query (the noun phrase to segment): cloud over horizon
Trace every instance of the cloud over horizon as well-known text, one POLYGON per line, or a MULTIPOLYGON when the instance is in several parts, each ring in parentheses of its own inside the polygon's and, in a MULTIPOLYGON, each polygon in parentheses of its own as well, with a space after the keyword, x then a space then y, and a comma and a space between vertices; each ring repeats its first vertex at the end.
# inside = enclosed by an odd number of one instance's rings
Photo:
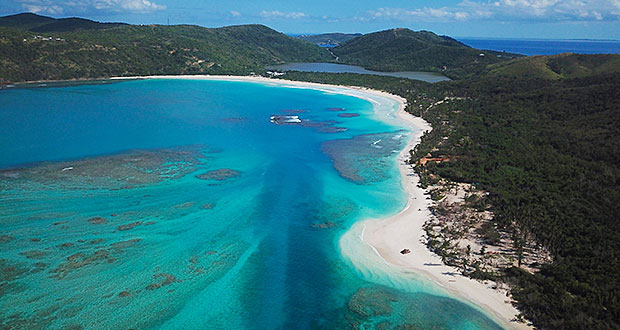
POLYGON ((512 0, 482 1, 464 0, 455 6, 450 7, 446 6, 437 8, 429 7, 409 9, 401 8, 380 8, 368 11, 366 15, 357 16, 355 20, 366 21, 378 20, 405 21, 419 20, 430 22, 463 21, 476 20, 515 21, 549 22, 554 21, 600 21, 604 20, 611 21, 620 20, 620 0, 512 0))
POLYGON ((23 10, 36 13, 43 14, 59 15, 67 13, 72 14, 88 13, 94 10, 108 12, 126 12, 143 14, 166 9, 166 5, 161 5, 148 0, 62 0, 58 1, 46 0, 18 0, 23 10))
POLYGON ((277 10, 273 11, 268 11, 264 10, 260 12, 259 16, 265 18, 278 18, 297 19, 307 17, 306 13, 300 12, 291 12, 285 13, 277 10))
POLYGON ((0 15, 7 15, 27 11, 58 18, 74 16, 106 21, 120 21, 136 24, 162 24, 169 21, 173 24, 194 24, 211 27, 239 24, 263 24, 288 33, 351 32, 370 32, 399 26, 415 29, 426 29, 449 35, 488 36, 575 38, 587 38, 618 39, 620 28, 620 0, 391 0, 379 2, 375 0, 356 0, 353 6, 351 1, 340 0, 319 0, 311 1, 295 0, 262 2, 253 0, 237 0, 233 1, 175 0, 0 0, 0 15))

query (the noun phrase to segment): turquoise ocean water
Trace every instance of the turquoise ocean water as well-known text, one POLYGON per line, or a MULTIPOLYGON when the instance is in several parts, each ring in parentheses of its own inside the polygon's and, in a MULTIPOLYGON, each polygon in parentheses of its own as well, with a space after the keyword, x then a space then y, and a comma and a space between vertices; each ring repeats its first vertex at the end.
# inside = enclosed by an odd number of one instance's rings
MULTIPOLYGON (((498 325, 473 307, 446 296, 429 294, 429 290, 405 290, 381 278, 381 273, 356 268, 340 255, 338 240, 352 223, 370 217, 381 217, 398 212, 406 203, 395 161, 410 132, 392 122, 381 120, 368 100, 323 91, 241 82, 156 79, 105 84, 0 90, 0 284, 0 323, 3 328, 26 329, 389 329, 404 326, 417 329, 498 329, 498 325), (298 115, 303 124, 277 125, 269 121, 271 115, 298 115)), ((395 105, 386 100, 387 111, 395 111, 395 105)))

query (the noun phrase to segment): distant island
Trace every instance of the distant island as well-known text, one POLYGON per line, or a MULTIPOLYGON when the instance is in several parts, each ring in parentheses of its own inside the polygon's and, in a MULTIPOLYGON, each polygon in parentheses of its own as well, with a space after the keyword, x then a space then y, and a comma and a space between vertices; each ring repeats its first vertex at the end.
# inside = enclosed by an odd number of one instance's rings
POLYGON ((620 245, 618 216, 620 212, 620 67, 620 54, 531 56, 475 49, 445 35, 399 28, 361 35, 331 34, 293 38, 262 25, 242 25, 211 29, 198 26, 131 25, 120 23, 101 23, 83 19, 58 19, 27 13, 0 18, 0 82, 4 85, 30 81, 86 79, 158 75, 266 75, 265 66, 296 62, 325 62, 357 65, 377 71, 436 71, 453 79, 434 84, 395 77, 341 73, 288 72, 277 79, 370 88, 398 95, 407 101, 406 111, 427 121, 432 127, 409 154, 408 163, 433 202, 430 211, 434 215, 424 226, 426 247, 463 275, 506 291, 520 312, 514 322, 527 322, 540 329, 615 329, 620 325, 620 245), (335 47, 319 47, 317 42, 335 47))

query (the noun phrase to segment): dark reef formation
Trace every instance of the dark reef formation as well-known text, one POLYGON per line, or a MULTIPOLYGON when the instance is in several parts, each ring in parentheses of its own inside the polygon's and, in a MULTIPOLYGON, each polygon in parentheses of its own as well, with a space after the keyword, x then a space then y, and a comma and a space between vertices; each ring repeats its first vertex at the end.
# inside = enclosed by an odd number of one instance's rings
POLYGON ((166 149, 133 150, 111 155, 92 157, 77 160, 35 164, 34 166, 0 171, 0 188, 9 187, 13 184, 26 184, 34 182, 48 186, 69 189, 89 189, 95 187, 106 189, 129 189, 168 180, 182 177, 196 170, 198 166, 203 164, 206 158, 203 154, 207 149, 203 146, 186 146, 166 149))
POLYGON ((195 176, 198 178, 204 180, 211 180, 222 181, 230 179, 235 178, 241 175, 241 172, 233 169, 225 168, 215 170, 200 174, 195 176))

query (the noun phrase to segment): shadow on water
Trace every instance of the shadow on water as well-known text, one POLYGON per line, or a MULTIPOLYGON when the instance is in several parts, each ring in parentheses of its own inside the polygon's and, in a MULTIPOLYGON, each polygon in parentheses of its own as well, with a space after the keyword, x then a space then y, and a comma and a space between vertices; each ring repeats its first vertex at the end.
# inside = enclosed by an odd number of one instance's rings
POLYGON ((259 198, 260 209, 254 212, 252 216, 255 221, 257 236, 264 238, 250 261, 253 269, 252 280, 245 282, 245 291, 252 295, 245 303, 245 308, 253 314, 248 326, 267 329, 284 328, 306 328, 315 320, 325 313, 329 305, 328 301, 329 291, 337 286, 330 280, 330 260, 325 254, 326 235, 310 226, 313 207, 321 202, 317 197, 321 195, 322 188, 320 180, 314 179, 309 168, 292 158, 293 167, 282 164, 274 166, 263 176, 265 184, 259 198))

